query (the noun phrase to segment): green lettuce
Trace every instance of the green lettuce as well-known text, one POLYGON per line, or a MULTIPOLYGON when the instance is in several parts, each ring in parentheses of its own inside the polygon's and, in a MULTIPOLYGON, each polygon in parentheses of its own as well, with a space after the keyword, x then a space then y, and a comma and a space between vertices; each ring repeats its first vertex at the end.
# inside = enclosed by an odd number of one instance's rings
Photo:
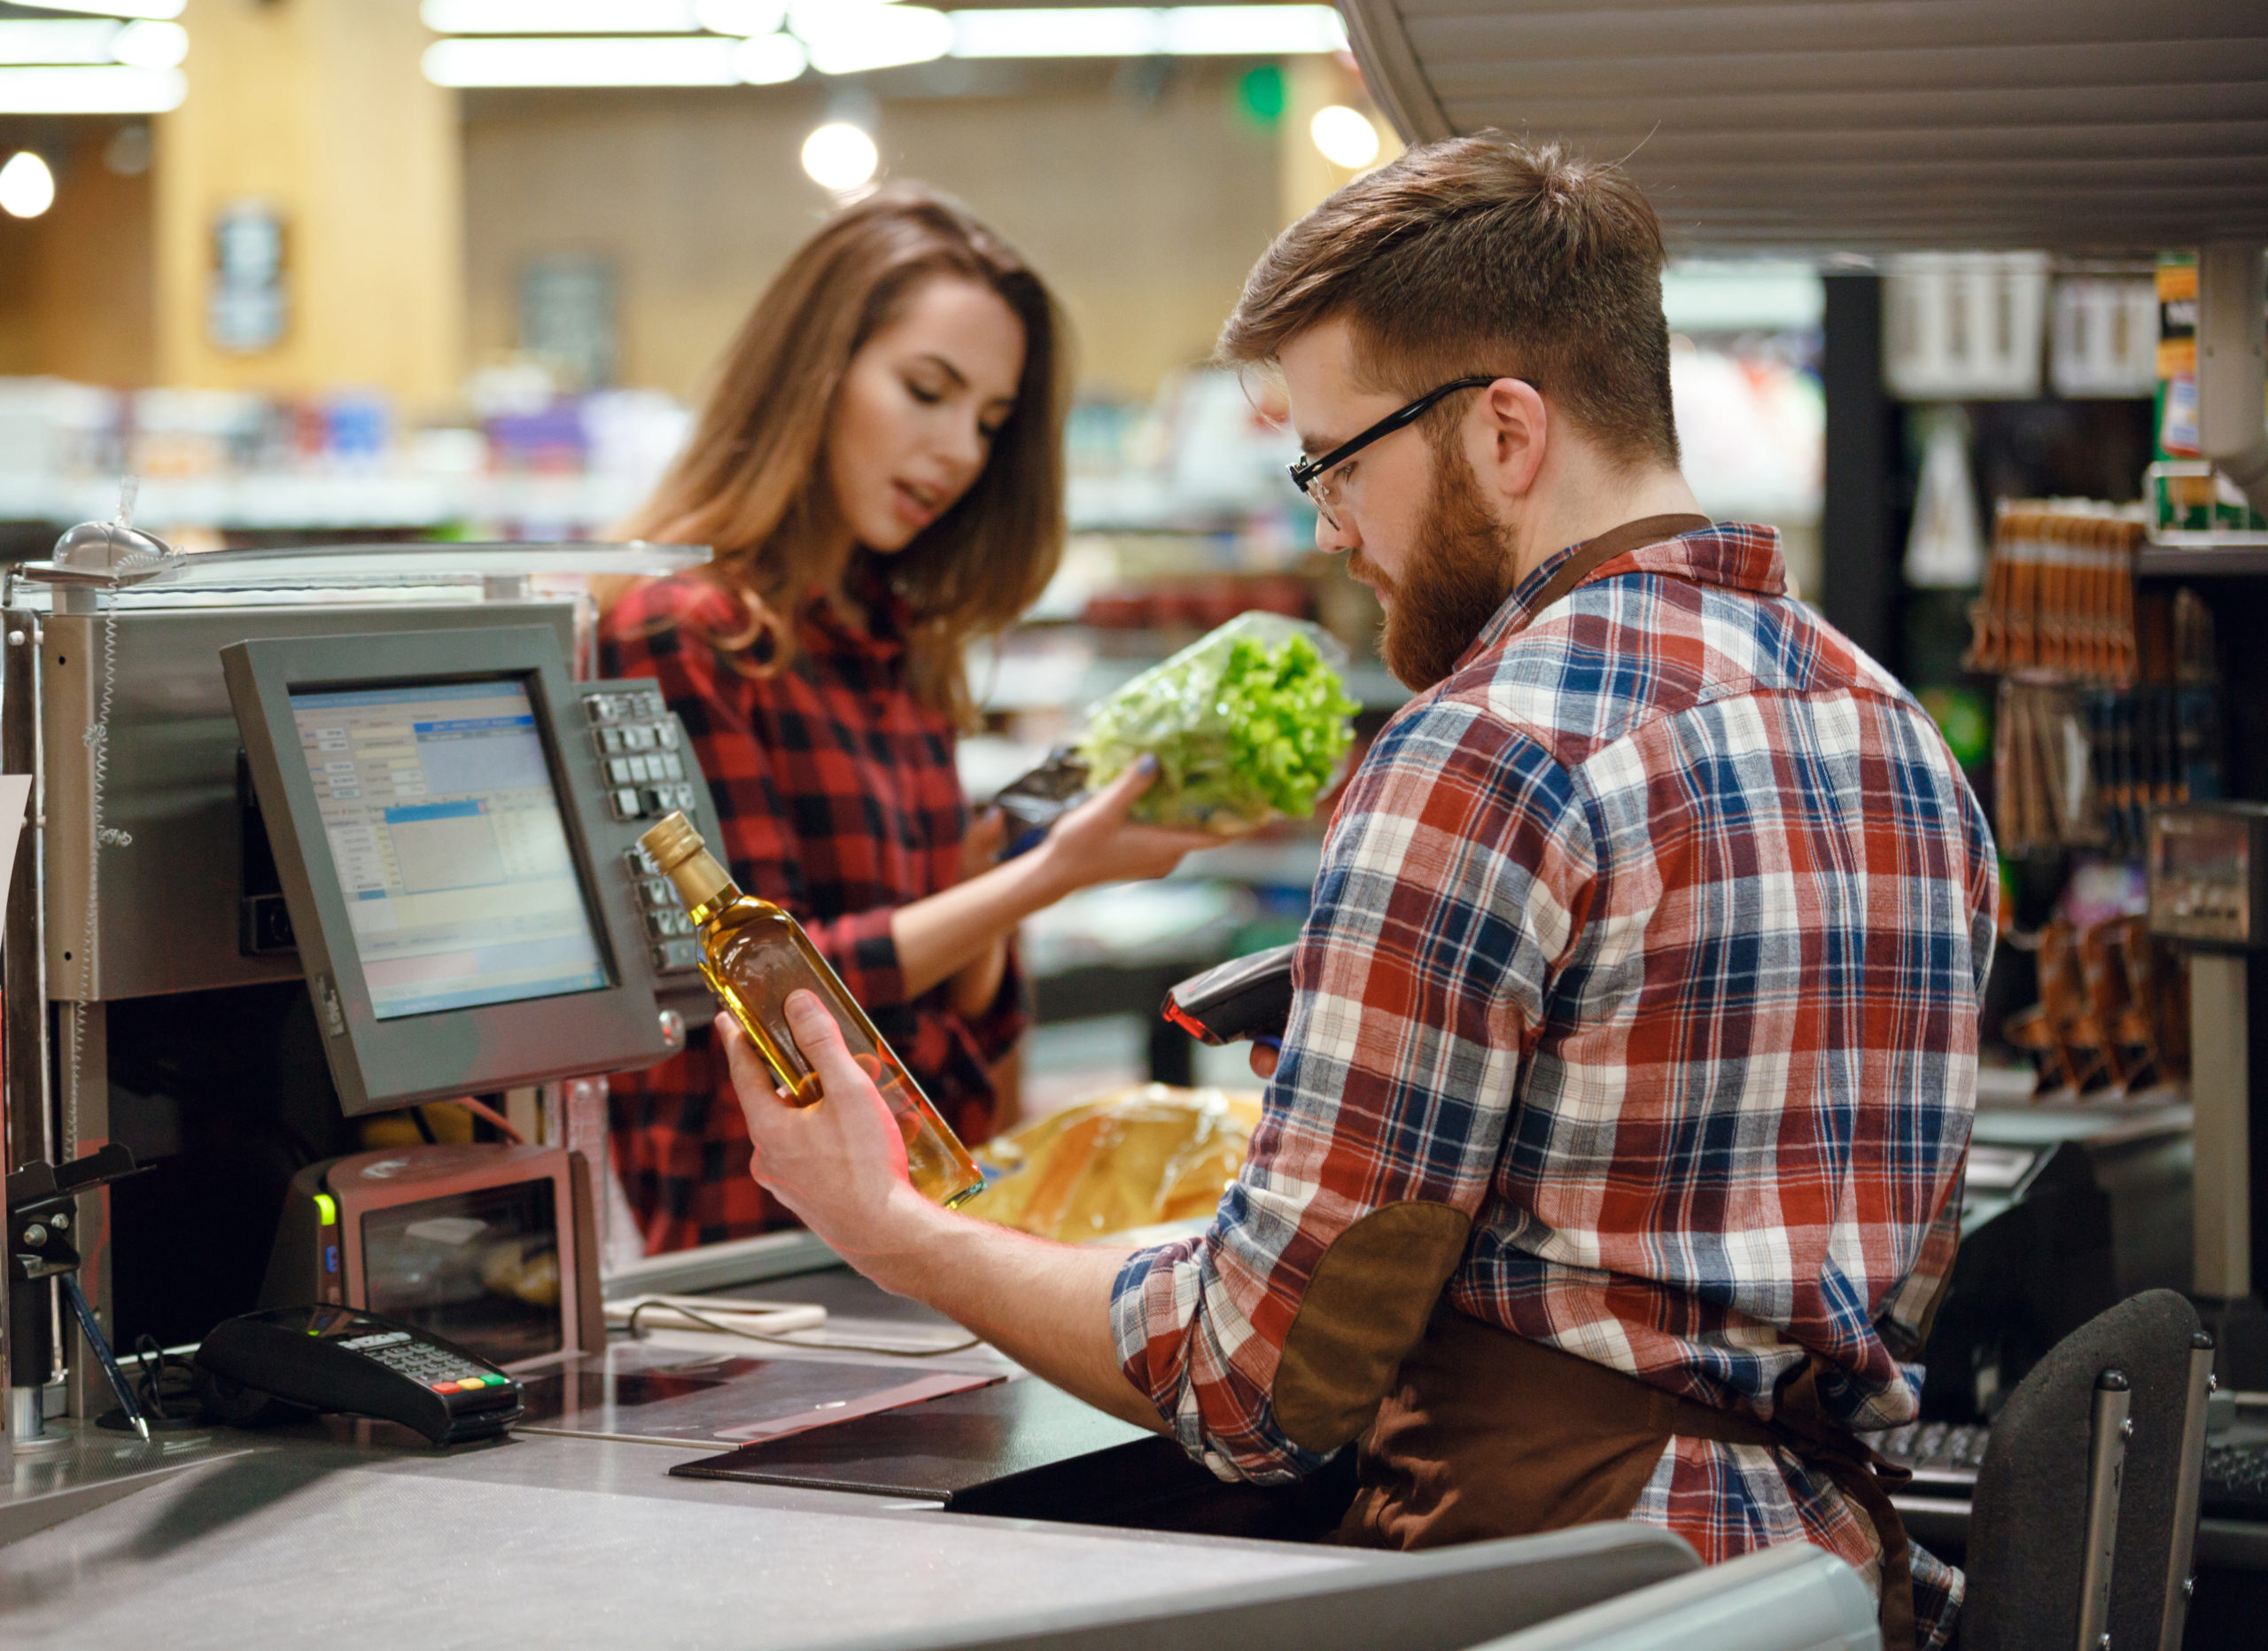
POLYGON ((1247 614, 1223 626, 1170 658, 1138 676, 1095 707, 1074 749, 1097 787, 1107 784, 1146 752, 1157 755, 1161 774, 1134 809, 1134 817, 1154 823, 1234 830, 1280 817, 1306 818, 1334 777, 1352 743, 1355 705, 1309 627, 1271 615, 1247 614))

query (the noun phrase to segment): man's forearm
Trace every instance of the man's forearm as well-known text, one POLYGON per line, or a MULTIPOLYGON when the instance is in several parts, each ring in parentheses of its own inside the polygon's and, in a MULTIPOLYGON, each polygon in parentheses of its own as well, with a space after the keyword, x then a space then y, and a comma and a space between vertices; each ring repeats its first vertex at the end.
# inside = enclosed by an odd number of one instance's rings
POLYGON ((1161 1432, 1167 1429, 1153 1404, 1128 1381, 1120 1367, 1111 1324, 1111 1290, 1130 1250, 1069 1246, 1038 1239, 951 1212, 935 1211, 920 1223, 920 1244, 886 1258, 858 1257, 858 1264, 892 1292, 913 1297, 955 1320, 1036 1375, 1115 1417, 1161 1432))

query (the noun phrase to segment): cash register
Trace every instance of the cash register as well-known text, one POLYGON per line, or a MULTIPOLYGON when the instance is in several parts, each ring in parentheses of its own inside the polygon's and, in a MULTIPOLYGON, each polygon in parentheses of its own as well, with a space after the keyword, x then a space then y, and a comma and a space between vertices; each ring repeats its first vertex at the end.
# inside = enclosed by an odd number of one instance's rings
MULTIPOLYGON (((37 641, 9 655, 9 738, 35 713, 44 759, 40 876, 17 877, 8 962, 11 1116, 57 1119, 58 1163, 120 1141, 142 1166, 78 1216, 85 1283, 117 1346, 182 1344, 265 1304, 377 1310, 496 1366, 603 1343, 593 1236, 602 1206, 589 1162, 603 1141, 603 1074, 651 1065, 681 1047, 687 1018, 712 1012, 684 915, 635 842, 650 820, 674 808, 700 821, 710 802, 682 730, 651 682, 576 681, 577 606, 524 596, 507 603, 371 598, 137 601, 10 611, 16 635, 37 641), (514 1114, 534 1141, 371 1154, 357 1122, 370 1115, 463 1096, 514 1114), (578 1082, 595 1100, 571 1142, 563 1102, 578 1082), (43 977, 59 1012, 48 1023, 17 984, 43 977)), ((97 1414, 110 1396, 66 1345, 48 1298, 27 1288, 9 1301, 12 1443, 36 1442, 51 1373, 68 1363, 73 1409, 97 1414)))

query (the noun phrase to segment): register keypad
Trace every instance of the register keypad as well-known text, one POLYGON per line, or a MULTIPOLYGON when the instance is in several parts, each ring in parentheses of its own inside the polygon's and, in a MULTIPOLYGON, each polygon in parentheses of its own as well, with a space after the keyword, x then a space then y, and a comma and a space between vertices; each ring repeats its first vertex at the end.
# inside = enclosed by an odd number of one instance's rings
POLYGON ((403 1331, 356 1338, 347 1343, 383 1365, 441 1393, 468 1392, 509 1385, 510 1378, 419 1340, 403 1331))
POLYGON ((582 701, 608 783, 610 806, 616 819, 625 821, 656 820, 672 811, 693 809, 695 792, 680 745, 679 730, 658 690, 633 690, 585 694, 582 701))
MULTIPOLYGON (((695 816, 702 775, 658 689, 614 686, 602 691, 586 691, 581 697, 614 819, 630 823, 657 820, 673 810, 695 816)), ((625 850, 625 861, 658 976, 696 973, 701 961, 698 933, 669 881, 638 845, 625 850)))

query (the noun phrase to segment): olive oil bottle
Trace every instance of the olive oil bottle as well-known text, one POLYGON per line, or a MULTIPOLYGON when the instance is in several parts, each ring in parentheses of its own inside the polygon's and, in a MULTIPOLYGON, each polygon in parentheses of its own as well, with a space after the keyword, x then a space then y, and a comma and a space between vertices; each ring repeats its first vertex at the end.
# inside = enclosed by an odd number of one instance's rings
POLYGON ((786 999, 799 988, 813 992, 834 1015, 852 1055, 874 1082, 897 1121, 905 1139, 910 1179, 917 1191, 951 1209, 983 1190, 983 1178, 972 1158, 791 915, 778 906, 742 892, 682 814, 672 812, 641 836, 641 844, 657 868, 671 878, 702 936, 702 972, 765 1059, 779 1085, 804 1106, 821 1099, 819 1079, 792 1037, 785 1015, 786 999))

